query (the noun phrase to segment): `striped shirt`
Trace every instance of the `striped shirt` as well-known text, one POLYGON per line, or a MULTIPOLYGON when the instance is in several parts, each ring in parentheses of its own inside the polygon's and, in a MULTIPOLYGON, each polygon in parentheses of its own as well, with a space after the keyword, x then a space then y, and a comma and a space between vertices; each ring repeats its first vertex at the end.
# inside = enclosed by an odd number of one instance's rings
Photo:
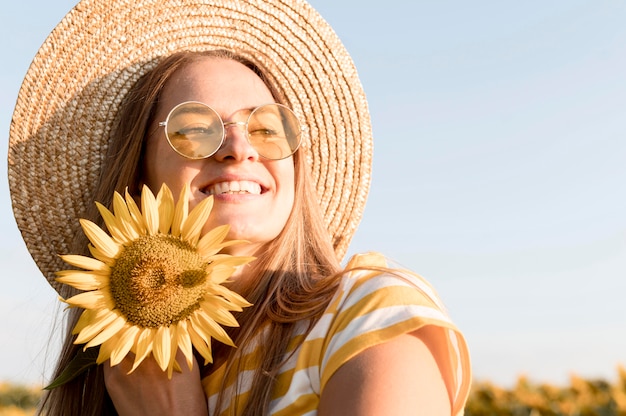
MULTIPOLYGON (((442 374, 448 388, 454 415, 461 415, 469 390, 471 376, 468 351, 464 338, 449 318, 441 301, 431 286, 419 276, 404 270, 398 270, 398 274, 383 273, 370 271, 356 271, 345 275, 335 296, 320 319, 302 342, 304 323, 294 335, 291 344, 296 346, 296 351, 280 370, 273 392, 273 399, 270 404, 270 414, 275 416, 316 415, 321 393, 329 380, 339 367, 367 348, 383 343, 397 336, 412 332, 426 325, 435 325, 445 332, 449 361, 450 374, 442 374)), ((209 401, 210 415, 235 415, 235 400, 240 411, 247 397, 253 372, 261 358, 256 356, 258 341, 244 348, 245 367, 239 372, 239 391, 233 402, 223 403, 219 413, 215 408, 217 395, 223 376, 224 366, 202 381, 209 401)), ((386 267, 386 260, 380 255, 371 253, 354 256, 348 264, 348 268, 360 266, 386 267)))

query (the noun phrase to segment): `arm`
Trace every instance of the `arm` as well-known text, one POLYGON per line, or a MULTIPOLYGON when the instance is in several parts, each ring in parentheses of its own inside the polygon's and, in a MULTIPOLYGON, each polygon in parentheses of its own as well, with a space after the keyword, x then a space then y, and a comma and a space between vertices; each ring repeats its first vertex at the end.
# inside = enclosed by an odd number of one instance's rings
POLYGON ((451 414, 451 404, 444 375, 447 371, 447 363, 441 361, 443 354, 434 347, 439 345, 440 328, 426 326, 408 334, 401 335, 387 342, 372 347, 359 354, 340 367, 331 377, 321 394, 319 412, 319 416, 350 415, 366 416, 371 415, 407 415, 411 414, 435 416, 451 414))
POLYGON ((189 370, 182 353, 178 351, 177 358, 179 363, 183 363, 181 373, 174 371, 171 381, 167 377, 167 373, 161 370, 155 360, 151 357, 145 360, 131 375, 126 374, 132 367, 134 358, 131 353, 118 366, 110 367, 107 361, 104 365, 104 377, 107 390, 117 411, 120 416, 163 415, 173 416, 177 415, 194 416, 208 416, 207 401, 202 388, 198 362, 194 360, 193 369, 189 370))

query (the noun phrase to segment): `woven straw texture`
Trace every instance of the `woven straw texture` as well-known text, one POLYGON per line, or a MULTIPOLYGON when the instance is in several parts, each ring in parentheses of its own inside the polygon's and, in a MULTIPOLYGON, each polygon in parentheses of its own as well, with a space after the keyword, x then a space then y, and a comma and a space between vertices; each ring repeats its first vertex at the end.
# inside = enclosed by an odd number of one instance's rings
POLYGON ((9 179, 14 215, 30 253, 49 282, 57 289, 54 272, 66 268, 58 255, 68 254, 74 237, 81 232, 79 222, 91 200, 114 117, 121 100, 138 78, 152 68, 159 58, 181 50, 229 49, 251 60, 270 75, 270 81, 305 124, 306 136, 300 151, 306 152, 319 195, 319 199, 329 230, 333 236, 338 257, 342 258, 361 218, 370 183, 372 136, 366 99, 351 58, 332 29, 312 7, 303 1, 135 0, 84 0, 66 15, 40 48, 27 73, 20 91, 11 123, 9 145, 9 179))

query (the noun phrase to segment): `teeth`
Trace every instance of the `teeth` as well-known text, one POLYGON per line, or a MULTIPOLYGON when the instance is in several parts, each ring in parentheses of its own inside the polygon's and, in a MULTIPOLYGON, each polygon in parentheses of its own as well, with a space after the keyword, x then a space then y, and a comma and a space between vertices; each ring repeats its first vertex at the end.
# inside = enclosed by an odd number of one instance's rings
POLYGON ((215 184, 208 189, 210 195, 229 194, 253 194, 257 195, 261 193, 261 188, 259 184, 254 182, 248 181, 232 181, 230 182, 223 182, 215 184))

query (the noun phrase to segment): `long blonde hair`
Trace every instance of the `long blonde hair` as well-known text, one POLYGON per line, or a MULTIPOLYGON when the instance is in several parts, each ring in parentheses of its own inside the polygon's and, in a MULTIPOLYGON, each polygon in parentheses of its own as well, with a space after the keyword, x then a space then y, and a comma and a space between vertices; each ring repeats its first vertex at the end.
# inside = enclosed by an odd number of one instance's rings
MULTIPOLYGON (((230 332, 236 345, 245 345, 256 335, 259 328, 267 326, 268 336, 261 344, 262 366, 256 369, 248 402, 236 411, 245 415, 267 414, 274 378, 284 359, 288 344, 297 322, 305 322, 309 330, 323 312, 336 290, 340 266, 319 208, 317 195, 302 153, 296 152, 293 157, 295 170, 295 202, 287 223, 277 238, 268 245, 249 271, 251 278, 244 279, 253 285, 236 289, 254 305, 242 312, 238 319, 242 326, 230 332)), ((147 128, 152 122, 163 86, 176 71, 197 59, 208 56, 235 60, 252 69, 269 87, 277 101, 289 105, 270 84, 259 66, 231 52, 221 50, 204 52, 180 52, 161 60, 152 71, 143 76, 129 93, 119 111, 116 124, 112 132, 94 200, 110 206, 114 191, 122 192, 126 187, 136 195, 141 179, 143 151, 147 128)), ((103 415, 116 414, 105 388, 101 365, 92 368, 73 381, 46 394, 40 407, 41 412, 51 415, 103 415)), ((67 335, 54 376, 56 378, 81 347, 73 344, 75 337, 70 333, 82 310, 72 309, 68 315, 67 335)), ((214 347, 215 363, 226 362, 227 376, 238 373, 237 363, 241 357, 241 350, 218 345, 214 347)), ((75 252, 86 252, 87 240, 81 236, 76 239, 75 252)), ((87 217, 102 224, 94 206, 87 217)), ((223 388, 218 398, 218 405, 228 399, 223 388)), ((209 375, 214 369, 210 366, 203 369, 203 375, 209 375)))

